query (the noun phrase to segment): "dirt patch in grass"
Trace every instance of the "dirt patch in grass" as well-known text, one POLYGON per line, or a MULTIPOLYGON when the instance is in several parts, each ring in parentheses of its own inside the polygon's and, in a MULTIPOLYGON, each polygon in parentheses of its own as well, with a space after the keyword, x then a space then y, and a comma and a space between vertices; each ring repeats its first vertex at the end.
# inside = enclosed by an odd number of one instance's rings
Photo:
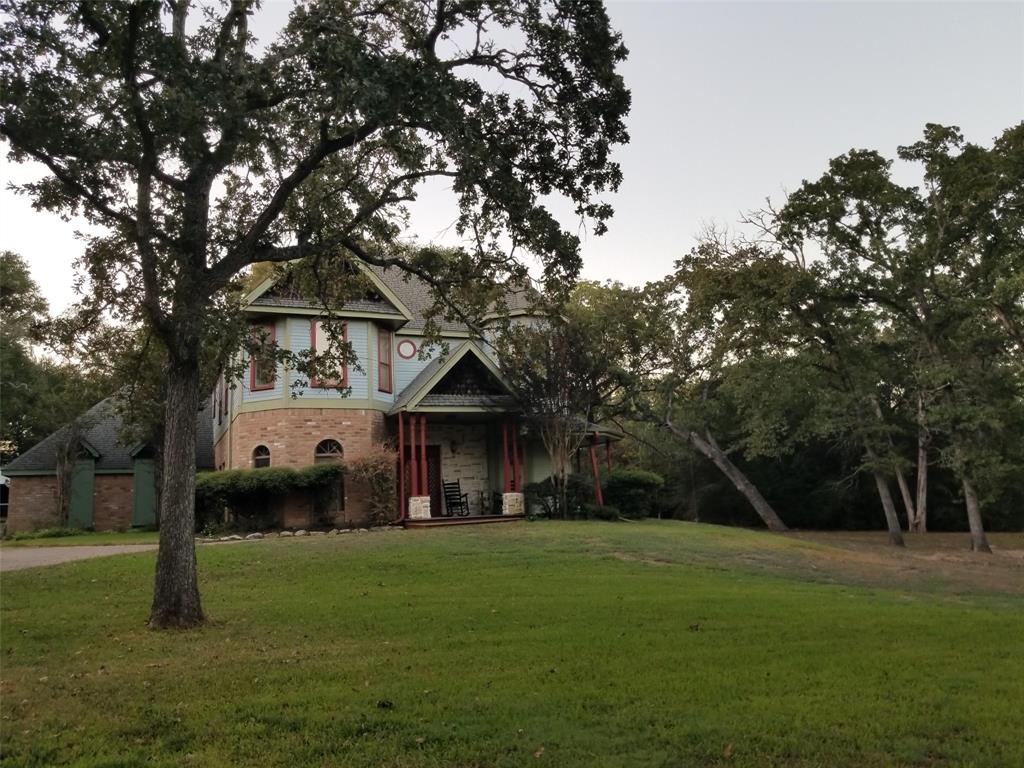
POLYGON ((785 534, 786 538, 821 545, 800 550, 802 555, 820 568, 830 570, 860 582, 889 586, 911 583, 934 583, 955 592, 981 590, 1019 594, 1024 594, 1024 534, 1013 533, 995 534, 989 537, 994 552, 990 555, 971 552, 969 535, 965 533, 934 533, 905 535, 906 548, 889 546, 885 532, 794 532, 785 534))

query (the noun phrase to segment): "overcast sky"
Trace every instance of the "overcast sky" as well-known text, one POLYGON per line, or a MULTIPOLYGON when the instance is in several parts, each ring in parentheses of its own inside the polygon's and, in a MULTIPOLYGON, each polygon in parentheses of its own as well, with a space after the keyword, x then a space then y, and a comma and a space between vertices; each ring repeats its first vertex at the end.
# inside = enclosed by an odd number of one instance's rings
MULTIPOLYGON (((639 283, 662 276, 693 243, 695 234, 708 222, 732 224, 740 214, 822 172, 829 158, 855 147, 877 149, 891 156, 898 145, 915 141, 927 121, 959 125, 969 140, 987 144, 1002 130, 1024 119, 1024 3, 812 3, 610 2, 612 22, 622 32, 631 57, 622 70, 634 97, 628 123, 632 141, 616 154, 625 174, 621 190, 612 200, 616 212, 606 236, 584 240, 585 277, 639 283)), ((83 247, 74 237, 76 224, 32 211, 27 200, 6 190, 8 182, 32 179, 37 169, 13 166, 0 160, 0 247, 26 256, 54 312, 72 302, 72 263, 83 247)), ((450 237, 451 212, 438 196, 416 206, 413 233, 423 240, 450 237)), ((285 14, 288 4, 279 0, 263 0, 269 16, 285 14)))

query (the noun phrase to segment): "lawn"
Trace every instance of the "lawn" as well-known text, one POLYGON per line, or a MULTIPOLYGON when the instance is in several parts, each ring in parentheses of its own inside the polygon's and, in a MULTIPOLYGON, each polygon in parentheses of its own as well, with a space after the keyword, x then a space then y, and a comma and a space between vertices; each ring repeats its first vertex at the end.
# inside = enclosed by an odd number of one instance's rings
POLYGON ((975 567, 1004 575, 983 587, 928 568, 933 556, 893 555, 894 568, 850 566, 846 549, 817 541, 708 526, 653 521, 642 523, 536 523, 280 540, 199 548, 199 560, 209 625, 199 631, 158 633, 145 629, 154 559, 152 552, 4 574, 2 596, 2 745, 4 766, 523 766, 1024 766, 1024 562, 1005 551, 975 567))

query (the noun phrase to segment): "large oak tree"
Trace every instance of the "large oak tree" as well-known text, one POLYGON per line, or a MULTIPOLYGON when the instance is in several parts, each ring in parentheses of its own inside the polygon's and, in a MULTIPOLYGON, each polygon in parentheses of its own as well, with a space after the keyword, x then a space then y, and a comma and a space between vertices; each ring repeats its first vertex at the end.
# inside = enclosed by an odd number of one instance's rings
POLYGON ((312 0, 296 5, 276 40, 262 48, 249 32, 257 2, 119 2, 3 0, 0 33, 0 130, 16 161, 38 161, 50 171, 42 181, 24 187, 42 210, 83 214, 110 234, 91 241, 85 259, 95 301, 141 319, 166 349, 166 413, 160 545, 150 626, 192 626, 203 621, 193 545, 195 414, 200 402, 205 345, 224 336, 222 317, 233 312, 229 291, 250 264, 304 259, 321 279, 352 272, 344 264, 351 258, 417 275, 432 285, 437 295, 465 294, 468 280, 482 288, 525 274, 518 252, 538 258, 550 288, 571 282, 580 268, 579 239, 562 228, 544 201, 561 197, 600 234, 612 210, 599 194, 617 188, 621 172, 609 156, 614 145, 628 140, 623 123, 630 97, 616 68, 627 53, 596 0, 312 0), (399 246, 406 208, 421 183, 434 177, 450 184, 459 204, 457 227, 471 243, 457 259, 399 246))

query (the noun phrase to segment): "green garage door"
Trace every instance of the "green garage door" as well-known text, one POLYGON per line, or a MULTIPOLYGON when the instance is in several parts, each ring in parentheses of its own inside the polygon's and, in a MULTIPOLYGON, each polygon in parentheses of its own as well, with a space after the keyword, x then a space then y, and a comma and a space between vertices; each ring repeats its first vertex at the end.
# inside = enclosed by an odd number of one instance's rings
POLYGON ((72 473, 70 499, 68 509, 68 526, 72 528, 91 528, 93 524, 94 472, 95 463, 93 459, 81 459, 76 461, 72 473))
POLYGON ((134 464, 133 509, 132 526, 150 526, 155 524, 156 518, 155 503, 156 499, 154 462, 150 459, 136 459, 134 464))

